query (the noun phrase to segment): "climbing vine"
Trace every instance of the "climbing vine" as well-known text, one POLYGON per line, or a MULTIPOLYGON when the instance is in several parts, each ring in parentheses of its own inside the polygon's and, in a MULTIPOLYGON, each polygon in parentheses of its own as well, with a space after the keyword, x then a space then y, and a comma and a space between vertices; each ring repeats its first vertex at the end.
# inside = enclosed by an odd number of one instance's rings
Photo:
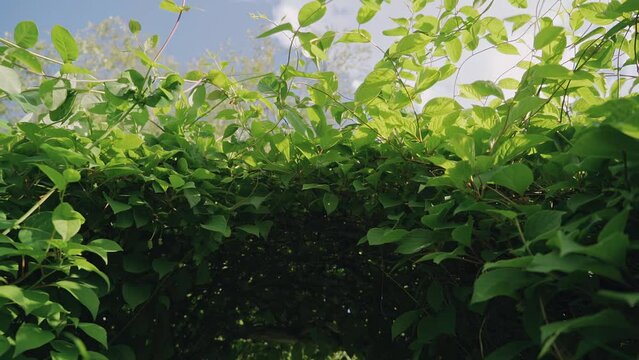
MULTIPOLYGON (((639 6, 636 1, 574 1, 570 9, 562 2, 528 8, 527 0, 508 0, 522 14, 502 19, 490 15, 493 1, 410 1, 410 16, 393 20, 398 26, 383 33, 395 40, 350 97, 339 92, 339 77, 321 67, 331 48, 345 43, 376 47, 364 27, 388 1, 362 0, 353 31, 312 33, 331 2, 316 0, 303 5, 295 21, 276 23, 259 37, 282 35, 290 37, 289 57, 277 71, 258 76, 255 88, 221 67, 181 74, 158 62, 189 5, 163 0, 160 7, 176 13, 176 21, 164 43, 129 48, 146 70, 125 69, 117 79, 101 79, 74 63, 82 56, 72 34, 59 24, 50 31, 56 56, 44 56, 33 49, 41 38, 36 23, 19 22, 11 38, 0 38, 0 100, 23 111, 23 119, 10 119, 0 135, 0 358, 108 359, 233 358, 525 359, 634 358, 639 354, 639 267, 639 187, 639 97, 635 95, 639 6), (520 77, 457 83, 466 59, 486 51, 519 58, 520 77), (453 87, 453 97, 430 96, 453 87), (34 87, 24 79, 39 79, 34 87)), ((142 26, 132 19, 130 32, 139 33, 142 26)))

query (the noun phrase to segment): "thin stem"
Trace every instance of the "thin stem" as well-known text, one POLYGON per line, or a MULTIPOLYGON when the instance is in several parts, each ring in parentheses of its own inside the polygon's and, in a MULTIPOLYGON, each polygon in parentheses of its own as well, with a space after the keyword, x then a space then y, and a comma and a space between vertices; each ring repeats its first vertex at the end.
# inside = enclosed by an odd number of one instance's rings
POLYGON ((524 247, 529 255, 532 255, 532 253, 529 247, 529 245, 525 237, 520 224, 517 218, 515 216, 514 220, 518 233, 519 236, 523 243, 524 247))
POLYGON ((0 38, 0 43, 2 43, 6 45, 17 49, 21 49, 36 57, 41 59, 47 61, 60 65, 64 65, 64 63, 58 60, 53 59, 43 55, 33 52, 18 45, 10 41, 3 38, 0 38))
MULTIPOLYGON (((542 316, 544 321, 547 326, 549 323, 547 315, 544 304, 540 296, 539 295, 538 299, 542 316)), ((553 342, 552 347, 556 357, 561 360, 565 360, 561 352, 556 343, 557 342, 553 342)))
POLYGON ((56 187, 53 187, 38 200, 35 204, 16 221, 11 228, 5 229, 2 234, 6 235, 10 233, 12 229, 14 229, 23 222, 45 202, 56 191, 56 187))
POLYGON ((404 292, 404 294, 412 300, 415 304, 420 305, 420 302, 409 292, 388 273, 384 270, 382 266, 374 263, 373 261, 369 260, 369 264, 370 263, 375 266, 381 271, 383 275, 389 279, 395 285, 404 292))
POLYGON ((186 6, 186 0, 182 0, 182 4, 180 12, 179 12, 176 20, 168 36, 157 53, 153 59, 153 62, 156 62, 165 49, 168 45, 176 32, 178 27, 185 8, 186 6))

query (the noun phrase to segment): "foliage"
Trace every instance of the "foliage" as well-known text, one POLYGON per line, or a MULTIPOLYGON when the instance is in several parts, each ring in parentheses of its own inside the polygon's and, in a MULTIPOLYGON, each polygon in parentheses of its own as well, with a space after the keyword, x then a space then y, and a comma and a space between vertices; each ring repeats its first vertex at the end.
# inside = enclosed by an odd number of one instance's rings
MULTIPOLYGON (((94 80, 73 62, 80 56, 76 42, 63 27, 51 33, 58 57, 48 57, 29 50, 39 39, 36 25, 20 22, 12 39, 1 39, 0 92, 28 113, 38 113, 33 122, 20 122, 0 135, 0 358, 110 359, 213 358, 348 358, 491 358, 635 358, 639 353, 638 208, 639 184, 639 98, 626 83, 627 71, 638 66, 636 51, 638 7, 635 2, 575 2, 566 28, 546 16, 521 16, 504 20, 484 15, 492 3, 478 0, 471 7, 445 0, 437 17, 431 15, 431 0, 412 0, 412 18, 397 20, 399 27, 387 33, 397 39, 358 88, 352 102, 340 95, 335 73, 305 71, 307 61, 319 63, 335 41, 368 43, 371 38, 361 31, 315 35, 303 27, 320 20, 330 3, 311 1, 299 11, 300 29, 288 23, 278 24, 264 36, 286 31, 308 57, 289 60, 277 73, 263 74, 254 90, 221 70, 160 74, 159 54, 135 48, 133 52, 148 71, 126 69, 117 80, 94 80), (496 83, 486 80, 460 85, 456 97, 423 98, 424 91, 452 77, 463 57, 483 44, 503 53, 516 53, 514 31, 535 32, 530 61, 522 61, 523 76, 496 83), (44 69, 43 62, 53 63, 59 74, 44 73, 37 89, 24 89, 17 68, 44 69), (218 120, 232 120, 221 135, 203 118, 213 113, 218 120)), ((363 25, 378 13, 382 0, 365 0, 356 19, 363 25)), ((164 0, 161 7, 181 14, 187 7, 164 0)), ((516 7, 526 7, 526 1, 510 1, 516 7)))

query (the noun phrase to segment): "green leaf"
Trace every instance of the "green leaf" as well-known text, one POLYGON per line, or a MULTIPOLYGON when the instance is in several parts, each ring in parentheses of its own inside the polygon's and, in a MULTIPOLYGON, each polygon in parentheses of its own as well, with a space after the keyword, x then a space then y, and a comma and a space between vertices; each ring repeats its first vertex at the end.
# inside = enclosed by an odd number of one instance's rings
POLYGON ((554 79, 567 80, 571 79, 576 78, 576 73, 575 73, 561 65, 557 64, 539 64, 541 65, 536 65, 530 69, 531 74, 533 78, 540 79, 554 79))
POLYGON ((3 81, 0 81, 0 90, 1 90, 10 95, 19 94, 22 90, 22 85, 19 77, 17 73, 13 69, 0 65, 0 78, 3 81))
POLYGON ((57 79, 53 79, 49 80, 46 80, 42 82, 38 90, 38 92, 45 106, 51 111, 55 110, 63 104, 67 98, 68 94, 67 86, 65 81, 57 79))
POLYGON ((26 290, 14 285, 5 285, 0 287, 0 298, 4 298, 9 300, 21 307, 27 315, 39 308, 45 305, 49 298, 48 294, 43 292, 31 290, 26 290))
POLYGON ((59 25, 55 25, 51 31, 51 39, 54 46, 57 51, 64 62, 67 63, 72 62, 78 58, 79 53, 77 44, 73 37, 68 30, 63 27, 59 25))
POLYGON ((70 260, 71 264, 79 269, 89 272, 95 273, 102 278, 107 286, 107 289, 109 289, 111 285, 110 280, 106 274, 99 269, 92 263, 81 257, 75 257, 70 260))
POLYGON ((607 290, 599 290, 596 294, 601 297, 608 299, 613 300, 624 302, 631 307, 635 307, 639 302, 639 292, 623 292, 607 290))
POLYGON ((381 203, 384 208, 394 207, 403 204, 403 202, 395 196, 391 194, 384 193, 380 193, 378 197, 378 201, 381 203))
POLYGON ((305 4, 300 10, 298 14, 298 21, 301 27, 305 27, 310 25, 320 20, 325 14, 327 9, 325 5, 319 1, 315 0, 305 4))
POLYGON ((418 320, 419 316, 419 311, 413 310, 404 313, 394 320, 392 324, 391 333, 393 339, 400 335, 404 332, 413 324, 418 320))
POLYGON ((346 32, 337 42, 350 43, 367 43, 371 41, 371 36, 369 32, 363 29, 357 29, 359 30, 354 30, 346 32))
POLYGON ((112 143, 114 148, 119 149, 124 151, 129 150, 133 150, 138 148, 145 142, 140 136, 136 134, 126 133, 120 133, 112 143))
POLYGON ((293 32, 293 28, 291 24, 289 23, 285 23, 278 25, 271 29, 264 32, 257 36, 257 38, 264 38, 275 34, 278 33, 286 31, 293 32))
POLYGON ((460 60, 462 52, 462 45, 461 41, 457 38, 453 38, 452 40, 448 41, 444 44, 445 46, 446 53, 448 56, 451 62, 455 63, 460 60))
POLYGON ((558 337, 563 333, 567 333, 586 328, 594 328, 601 332, 611 328, 624 329, 630 330, 631 326, 626 319, 623 314, 615 310, 607 309, 594 314, 580 317, 568 320, 559 321, 541 326, 541 340, 543 344, 542 348, 539 354, 539 359, 548 353, 558 337))
POLYGON ((299 113, 296 109, 291 108, 287 108, 285 112, 286 116, 286 120, 292 125, 296 132, 303 134, 309 129, 303 117, 299 113))
POLYGON ((495 84, 491 81, 479 80, 481 81, 476 81, 470 84, 465 84, 460 86, 460 96, 473 99, 480 100, 486 97, 490 96, 494 96, 504 100, 504 95, 502 90, 495 84))
POLYGON ((308 183, 302 185, 302 190, 304 191, 306 190, 317 189, 325 191, 330 191, 330 187, 328 185, 324 184, 308 184, 308 183))
POLYGON ((535 49, 540 49, 554 41, 558 37, 564 32, 564 28, 557 26, 550 26, 543 29, 535 36, 533 44, 535 49))
POLYGON ((423 67, 420 72, 417 80, 415 84, 415 92, 420 92, 424 91, 428 89, 438 82, 442 74, 437 69, 430 67, 423 67))
POLYGON ((524 350, 533 346, 533 344, 529 341, 514 341, 506 344, 500 347, 485 357, 485 360, 507 360, 516 359, 519 354, 524 350))
POLYGON ((134 274, 141 274, 146 272, 150 270, 151 266, 148 258, 141 253, 129 253, 124 255, 122 260, 123 269, 127 272, 134 274))
POLYGON ((81 152, 72 150, 61 146, 55 146, 45 143, 40 145, 40 149, 44 151, 51 159, 60 163, 69 163, 76 166, 81 166, 85 164, 89 160, 81 152))
POLYGON ((635 154, 639 154, 639 144, 636 140, 609 126, 601 126, 599 127, 590 127, 580 132, 578 136, 572 141, 573 145, 569 152, 581 156, 589 156, 595 158, 600 158, 604 159, 615 158, 619 159, 624 152, 631 156, 635 154))
POLYGON ((160 8, 167 11, 171 12, 178 13, 185 11, 187 11, 191 8, 188 6, 179 6, 173 1, 175 0, 163 0, 160 4, 160 8))
POLYGON ((78 326, 82 331, 106 348, 108 347, 107 334, 106 330, 102 327, 96 324, 90 323, 79 323, 78 326))
POLYGON ((355 92, 355 100, 359 102, 366 102, 376 97, 384 86, 392 83, 396 80, 395 72, 389 69, 381 68, 375 70, 369 74, 355 92))
POLYGON ((554 210, 540 210, 529 216, 524 228, 524 232, 525 236, 528 241, 534 241, 552 234, 561 226, 561 219, 564 213, 565 212, 554 210))
POLYGON ((563 232, 558 232, 556 237, 553 239, 560 250, 561 256, 574 253, 586 255, 620 267, 625 264, 627 251, 630 244, 628 236, 623 232, 628 216, 628 211, 626 210, 614 216, 604 227, 597 237, 597 243, 590 245, 583 245, 575 241, 573 236, 568 235, 563 232))
POLYGON ((504 89, 512 90, 516 90, 519 86, 520 82, 518 80, 511 78, 504 78, 500 80, 499 81, 497 85, 501 88, 504 89))
POLYGON ((507 188, 516 192, 521 195, 527 190, 534 180, 533 172, 526 165, 519 163, 503 166, 497 169, 492 175, 491 180, 496 184, 507 188))
MULTIPOLYGON (((158 64, 151 59, 145 52, 139 49, 133 49, 133 54, 146 66, 154 68, 158 66, 158 64)), ((112 83, 107 83, 106 86, 108 87, 112 83)))
POLYGON ((52 222, 56 231, 62 236, 63 240, 68 240, 76 234, 77 234, 85 220, 85 218, 79 213, 75 211, 71 205, 65 202, 61 202, 54 210, 52 214, 52 222))
POLYGON ((58 190, 63 191, 65 190, 67 185, 67 181, 63 174, 60 173, 56 170, 46 165, 36 164, 36 165, 53 183, 58 190))
POLYGON ((493 44, 499 44, 508 41, 508 33, 506 29, 502 20, 494 17, 486 17, 482 22, 489 32, 489 36, 486 37, 486 39, 493 44))
POLYGON ((567 200, 567 208, 574 212, 582 206, 602 197, 604 194, 576 193, 567 200))
POLYGON ((77 282, 67 280, 63 280, 55 283, 59 287, 67 291, 84 306, 86 307, 91 314, 93 319, 97 318, 98 309, 100 303, 98 297, 93 289, 89 285, 77 282))
POLYGON ((412 4, 411 8, 412 12, 416 13, 424 9, 424 8, 428 3, 432 1, 433 0, 412 0, 412 4))
POLYGON ((228 226, 226 217, 219 215, 213 215, 206 224, 202 224, 201 227, 208 230, 222 234, 226 237, 230 236, 231 232, 230 227, 228 226))
POLYGON ((629 210, 624 210, 615 215, 613 218, 608 221, 597 237, 597 241, 601 242, 610 236, 624 232, 627 222, 629 214, 629 210))
POLYGON ((141 30, 141 24, 137 21, 133 19, 130 19, 128 23, 128 27, 129 29, 132 34, 136 34, 140 32, 141 30))
POLYGON ((367 23, 369 21, 374 17, 381 8, 380 5, 375 2, 375 0, 367 0, 362 2, 362 5, 358 11, 357 18, 356 18, 358 23, 361 24, 367 23))
POLYGON ((153 270, 157 273, 158 273, 160 279, 161 279, 168 274, 176 267, 177 263, 178 262, 168 260, 163 258, 160 258, 153 260, 152 265, 153 270))
MULTIPOLYGON (((202 198, 200 192, 195 189, 188 188, 183 190, 184 197, 186 198, 188 203, 189 203, 190 208, 192 208, 199 204, 202 198)), ((189 183, 192 184, 192 182, 189 183)))
POLYGON ((50 111, 49 116, 51 121, 56 121, 65 120, 72 114, 73 108, 74 103, 77 95, 77 91, 70 91, 62 104, 54 110, 50 111))
POLYGON ((22 21, 15 26, 13 35, 15 43, 19 46, 23 48, 30 48, 36 45, 39 36, 39 32, 37 27, 35 23, 31 21, 22 21))
POLYGON ((0 356, 4 355, 6 352, 10 350, 13 346, 9 341, 7 337, 0 337, 0 356))
POLYGON ((62 174, 64 178, 67 183, 79 182, 81 180, 81 176, 80 172, 72 168, 68 168, 64 170, 62 174))
POLYGON ((622 3, 619 7, 616 8, 617 11, 624 12, 630 12, 639 11, 639 3, 635 0, 626 0, 626 1, 622 3))
MULTIPOLYGON (((92 351, 88 351, 87 353, 87 357, 92 360, 109 360, 109 358, 102 354, 97 352, 92 351)), ((128 356, 126 359, 129 360, 131 359, 128 356)), ((124 359, 126 358, 122 357, 120 357, 120 359, 124 359)))
POLYGON ((82 74, 89 75, 93 73, 89 70, 72 64, 66 63, 67 64, 63 64, 60 68, 60 73, 63 74, 82 74))
POLYGON ((212 70, 207 74, 207 78, 212 84, 221 89, 227 90, 231 87, 231 82, 229 78, 228 78, 226 74, 219 70, 212 70))
POLYGON ((639 113, 639 96, 635 96, 616 99, 607 101, 602 104, 593 106, 587 110, 587 114, 592 117, 604 118, 604 124, 611 126, 628 136, 639 140, 639 124, 633 120, 639 113))
POLYGON ((471 245, 471 241, 473 226, 472 219, 468 223, 461 226, 456 227, 452 232, 452 239, 462 245, 469 247, 471 245))
POLYGON ((15 345, 14 358, 28 350, 36 349, 50 342, 55 339, 55 335, 50 331, 44 330, 35 324, 27 323, 23 323, 17 331, 15 337, 15 345))
POLYGON ((339 199, 335 194, 328 192, 324 194, 323 198, 323 202, 326 213, 329 215, 334 212, 337 208, 339 203, 339 199))
POLYGON ((129 282, 125 282, 122 286, 122 294, 125 301, 130 308, 134 309, 145 302, 149 299, 151 295, 153 290, 153 286, 149 284, 138 284, 129 282))
POLYGON ((519 14, 521 15, 517 15, 506 18, 504 20, 513 24, 513 28, 512 30, 513 32, 519 29, 525 25, 531 20, 532 16, 529 14, 519 14))
POLYGON ((257 237, 261 236, 260 235, 260 229, 257 225, 250 224, 246 225, 238 226, 237 228, 245 232, 253 235, 257 237))
POLYGON ((26 50, 18 48, 8 49, 4 54, 9 55, 15 59, 17 64, 18 64, 35 73, 39 74, 43 73, 42 65, 39 59, 33 55, 26 50))
POLYGON ((449 305, 441 311, 427 316, 421 319, 417 327, 417 335, 420 341, 429 342, 444 334, 449 335, 455 335, 456 321, 456 312, 455 307, 449 305))
POLYGON ((367 233, 367 239, 370 245, 379 245, 391 243, 398 242, 406 235, 407 235, 409 231, 402 229, 371 228, 367 233))
POLYGON ((528 6, 527 0, 508 0, 509 3, 514 6, 518 8, 527 8, 528 6))
POLYGON ((402 238, 395 252, 406 255, 413 254, 433 244, 434 240, 435 242, 434 232, 424 229, 413 229, 407 234, 402 238))
POLYGON ((172 187, 178 189, 176 188, 180 188, 185 185, 186 182, 185 181, 181 176, 173 174, 172 173, 169 177, 169 181, 172 187))
POLYGON ((602 263, 600 260, 582 255, 570 254, 562 256, 555 252, 545 254, 536 254, 526 269, 531 272, 535 272, 547 274, 554 272, 575 273, 590 273, 598 275, 617 281, 622 282, 620 273, 615 267, 602 263))
POLYGON ((518 55, 520 54, 518 48, 513 45, 509 43, 502 43, 496 46, 496 48, 500 53, 508 55, 518 55))
POLYGON ((119 244, 111 240, 103 239, 97 239, 90 242, 90 243, 83 247, 84 250, 92 252, 96 254, 101 257, 106 265, 108 262, 108 253, 114 252, 118 252, 123 251, 119 244))
POLYGON ((519 289, 523 288, 532 284, 537 279, 533 275, 516 268, 500 268, 482 273, 474 283, 474 288, 471 303, 477 303, 486 301, 498 296, 505 296, 514 297, 519 289))
POLYGON ((515 103, 510 112, 508 116, 508 121, 517 121, 523 119, 527 114, 531 112, 535 112, 546 103, 546 100, 540 98, 535 96, 530 96, 522 99, 515 103))
POLYGON ((421 33, 413 33, 405 36, 397 42, 393 55, 409 54, 424 48, 432 39, 431 37, 421 33))
POLYGON ((457 5, 459 1, 460 0, 444 0, 444 7, 447 11, 451 11, 454 10, 457 5))

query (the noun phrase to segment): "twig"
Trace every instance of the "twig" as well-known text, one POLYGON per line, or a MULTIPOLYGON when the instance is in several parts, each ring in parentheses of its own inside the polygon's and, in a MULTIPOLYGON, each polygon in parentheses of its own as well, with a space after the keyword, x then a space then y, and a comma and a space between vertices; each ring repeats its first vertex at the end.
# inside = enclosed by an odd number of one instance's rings
POLYGON ((179 12, 176 20, 169 34, 153 59, 153 62, 156 62, 170 42, 176 31, 178 27, 185 8, 186 8, 186 0, 182 0, 182 4, 180 12, 179 12))
POLYGON ((14 48, 21 49, 36 57, 41 59, 47 61, 60 65, 64 65, 64 63, 58 60, 53 59, 37 53, 33 52, 18 45, 10 41, 3 38, 0 38, 0 43, 2 43, 6 45, 14 48))
POLYGON ((36 203, 15 222, 11 228, 5 229, 1 234, 6 235, 10 233, 12 229, 14 229, 23 222, 49 198, 55 192, 57 188, 53 187, 39 199, 36 203))
MULTIPOLYGON (((544 321, 547 326, 549 323, 548 319, 543 302, 540 296, 538 297, 541 313, 544 321)), ((565 360, 561 352, 556 343, 556 342, 553 341, 552 347, 556 357, 561 360, 565 360)))

